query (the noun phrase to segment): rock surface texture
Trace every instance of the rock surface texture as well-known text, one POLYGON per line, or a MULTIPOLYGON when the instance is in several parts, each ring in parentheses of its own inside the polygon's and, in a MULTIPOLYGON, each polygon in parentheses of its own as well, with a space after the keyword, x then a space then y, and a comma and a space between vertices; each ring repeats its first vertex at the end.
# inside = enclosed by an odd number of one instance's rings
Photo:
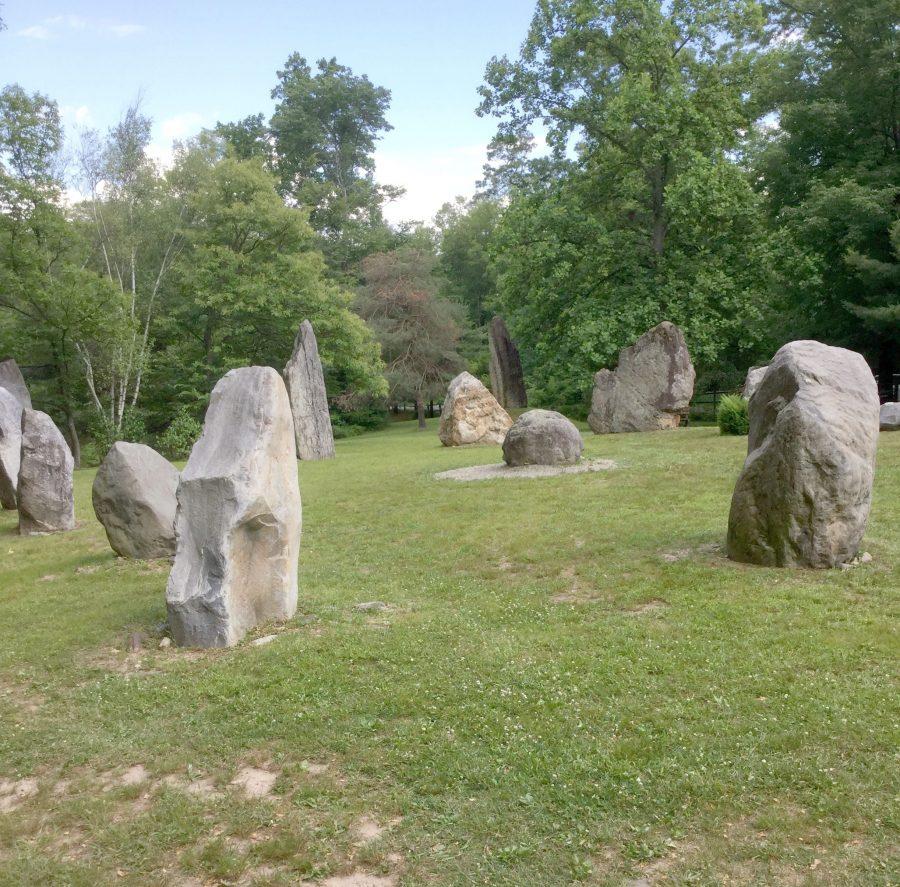
POLYGON ((688 409, 694 390, 695 373, 682 331, 671 322, 662 322, 640 337, 635 344, 621 350, 617 370, 602 369, 595 375, 591 409, 588 420, 591 429, 597 433, 615 433, 663 430, 678 427, 682 413, 688 409))
POLYGON ((751 367, 748 371, 742 391, 742 395, 745 399, 749 400, 758 388, 768 369, 769 364, 763 366, 751 367))
POLYGON ((583 449, 582 437, 575 425, 563 415, 554 411, 535 409, 522 414, 508 431, 503 444, 503 453, 506 464, 510 466, 571 464, 580 460, 583 449))
POLYGON ((277 371, 266 367, 250 367, 231 370, 214 386, 201 437, 194 447, 178 484, 176 528, 177 552, 166 590, 169 626, 176 644, 198 647, 221 647, 236 644, 250 628, 266 620, 291 618, 297 609, 297 573, 301 531, 301 507, 291 409, 285 385, 277 371))
POLYGON ((499 404, 506 409, 520 409, 527 407, 527 397, 519 352, 515 344, 510 337, 505 323, 501 317, 495 316, 492 320, 489 328, 490 368, 491 389, 499 404))
POLYGON ((7 389, 0 387, 0 506, 5 509, 15 510, 17 506, 17 490, 21 448, 21 429, 23 408, 18 399, 7 389))
POLYGON ((306 460, 319 460, 335 457, 335 448, 322 367, 319 356, 316 337, 309 321, 304 319, 296 336, 293 353, 283 372, 292 410, 297 459, 306 460))
POLYGON ((876 383, 866 361, 857 353, 811 341, 796 341, 783 346, 777 353, 749 406, 750 427, 747 458, 734 490, 728 526, 727 553, 734 560, 772 566, 834 567, 852 560, 859 550, 870 508, 878 433, 879 401, 876 383))
POLYGON ((880 430, 885 431, 889 431, 900 430, 900 403, 894 402, 883 404, 880 409, 880 430))
POLYGON ((118 442, 112 446, 97 472, 92 489, 92 500, 95 514, 105 530, 111 547, 120 557, 142 559, 167 558, 175 555, 175 538, 176 494, 179 478, 178 470, 151 447, 136 443, 118 442))
POLYGON ((10 358, 0 361, 0 387, 10 391, 16 398, 24 409, 32 409, 32 404, 30 394, 21 372, 15 360, 10 358))
POLYGON ((21 453, 17 494, 19 517, 19 534, 24 535, 36 535, 71 530, 75 527, 73 481, 74 460, 67 443, 51 418, 43 412, 27 409, 22 412, 21 453))
POLYGON ((502 444, 507 432, 512 425, 512 419, 483 384, 468 372, 463 372, 451 381, 443 406, 439 428, 440 441, 446 446, 457 446, 471 444, 502 444))

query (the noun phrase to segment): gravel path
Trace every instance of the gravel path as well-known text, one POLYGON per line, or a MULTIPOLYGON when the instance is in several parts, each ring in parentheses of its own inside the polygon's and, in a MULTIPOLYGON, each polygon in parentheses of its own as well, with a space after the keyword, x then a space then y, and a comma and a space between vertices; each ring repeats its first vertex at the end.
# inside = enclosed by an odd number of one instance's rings
POLYGON ((583 460, 573 465, 538 465, 511 467, 503 463, 473 466, 445 471, 435 474, 436 480, 454 480, 460 482, 486 480, 499 478, 514 479, 525 479, 551 477, 562 475, 610 470, 617 467, 614 461, 602 459, 583 460))

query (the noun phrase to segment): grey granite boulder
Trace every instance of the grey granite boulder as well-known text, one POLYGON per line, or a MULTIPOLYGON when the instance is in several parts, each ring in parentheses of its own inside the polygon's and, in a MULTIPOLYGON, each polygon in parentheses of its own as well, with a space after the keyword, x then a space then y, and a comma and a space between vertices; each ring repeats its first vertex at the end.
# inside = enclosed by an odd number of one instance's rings
POLYGON ((891 431, 900 430, 900 403, 895 402, 883 404, 880 408, 880 431, 891 431))
POLYGON ((179 478, 178 470, 151 447, 142 444, 119 441, 112 446, 96 474, 92 489, 92 501, 95 515, 103 526, 112 549, 121 557, 141 559, 167 558, 175 555, 175 538, 176 494, 179 478))
POLYGON ((32 403, 30 394, 21 372, 15 360, 10 358, 0 361, 0 387, 10 391, 16 398, 24 409, 32 409, 32 403))
POLYGON ((748 370, 742 392, 742 396, 749 401, 753 394, 754 394, 769 368, 768 363, 767 365, 752 367, 748 370))
POLYGON ((813 341, 795 341, 780 348, 749 404, 750 425, 747 458, 733 493, 728 528, 727 553, 734 560, 772 566, 834 567, 852 560, 858 553, 870 509, 879 422, 879 400, 875 379, 861 354, 813 341))
POLYGON ((520 409, 527 406, 527 397, 519 352, 509 333, 502 317, 494 316, 489 327, 489 345, 490 357, 489 368, 492 393, 504 409, 520 409))
POLYGON ((571 464, 580 460, 583 449, 583 442, 580 432, 570 420, 558 412, 540 409, 534 409, 522 414, 508 431, 503 444, 504 461, 510 466, 571 464))
POLYGON ((439 437, 444 446, 456 446, 472 444, 502 444, 508 430, 512 424, 512 419, 486 387, 476 377, 464 371, 451 381, 443 405, 439 427, 439 437))
POLYGON ((17 493, 19 517, 19 534, 24 535, 37 535, 72 530, 75 526, 73 480, 74 460, 67 443, 51 418, 45 413, 25 408, 22 414, 21 453, 17 493))
POLYGON ((621 350, 616 371, 604 369, 595 374, 591 408, 588 420, 591 429, 596 433, 642 432, 675 428, 679 425, 681 416, 688 408, 693 394, 695 373, 682 331, 675 325, 667 321, 659 324, 640 337, 635 344, 621 350))
POLYGON ((293 353, 283 372, 292 410, 297 457, 302 460, 319 460, 335 457, 335 448, 322 367, 318 352, 316 337, 309 321, 304 319, 296 337, 293 353))
POLYGON ((12 393, 4 388, 0 388, 0 506, 5 509, 15 510, 17 506, 17 489, 21 450, 22 405, 12 393))
POLYGON ((169 625, 176 644, 198 647, 221 647, 236 644, 250 628, 266 620, 291 618, 296 612, 298 589, 297 574, 301 532, 301 507, 292 416, 286 388, 281 376, 269 367, 250 367, 231 370, 214 386, 202 433, 182 473, 177 492, 176 557, 166 588, 169 625))

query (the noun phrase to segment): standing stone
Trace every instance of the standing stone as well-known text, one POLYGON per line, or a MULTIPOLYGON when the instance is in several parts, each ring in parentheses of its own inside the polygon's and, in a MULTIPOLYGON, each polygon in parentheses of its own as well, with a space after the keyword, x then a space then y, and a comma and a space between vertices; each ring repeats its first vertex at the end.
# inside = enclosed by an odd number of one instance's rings
POLYGON ((289 399, 282 377, 270 367, 249 367, 231 370, 218 382, 212 393, 201 438, 194 446, 177 488, 176 553, 167 588, 168 621, 175 643, 188 646, 217 647, 235 645, 251 627, 268 620, 292 618, 296 611, 298 588, 297 574, 301 532, 301 503, 295 455, 295 439, 289 399))
POLYGON ((762 366, 752 367, 748 370, 742 392, 742 396, 749 401, 752 396, 758 388, 770 365, 767 364, 762 366))
POLYGON ((583 450, 583 440, 576 426, 568 419, 558 412, 539 409, 524 412, 509 429, 503 444, 504 461, 510 466, 571 464, 579 461, 583 450))
POLYGON ((527 397, 519 352, 515 344, 510 337, 505 323, 501 317, 495 316, 491 321, 489 332, 491 389, 498 402, 506 409, 520 409, 527 407, 527 397))
POLYGON ((119 441, 113 445, 97 472, 92 489, 92 501, 95 514, 105 530, 111 547, 120 557, 141 559, 170 558, 175 555, 175 538, 176 494, 179 478, 177 469, 153 449, 142 444, 119 441))
POLYGON ((0 387, 0 506, 5 509, 15 510, 17 506, 17 489, 21 450, 21 431, 23 407, 17 398, 7 389, 0 387))
POLYGON ((19 534, 24 535, 37 535, 71 530, 75 527, 73 482, 74 460, 69 448, 57 426, 46 413, 25 408, 22 413, 21 452, 17 494, 19 517, 19 534))
POLYGON ((891 431, 900 430, 900 403, 894 402, 890 402, 882 405, 880 409, 880 431, 891 431))
POLYGON ((879 421, 879 397, 874 377, 861 354, 813 341, 794 341, 779 349, 750 403, 748 455, 733 494, 728 529, 727 552, 733 560, 772 566, 834 567, 854 559, 859 549, 870 509, 879 421))
POLYGON ((16 398, 24 409, 32 409, 32 404, 30 394, 21 372, 15 360, 10 358, 0 361, 0 387, 10 391, 16 398))
POLYGON ((662 430, 678 427, 682 413, 688 409, 693 394, 695 373, 682 331, 675 325, 667 321, 659 324, 640 337, 635 344, 620 351, 618 366, 615 371, 601 370, 595 375, 591 409, 588 420, 590 426, 595 433, 613 433, 662 430))
POLYGON ((457 446, 471 444, 501 444, 512 424, 512 419, 483 384, 468 372, 463 372, 451 381, 444 402, 439 427, 439 437, 444 446, 457 446))
POLYGON ((316 338, 310 322, 305 319, 299 328, 291 358, 285 367, 283 374, 287 386, 293 418, 297 458, 307 461, 333 458, 335 454, 334 441, 321 362, 319 357, 316 338))

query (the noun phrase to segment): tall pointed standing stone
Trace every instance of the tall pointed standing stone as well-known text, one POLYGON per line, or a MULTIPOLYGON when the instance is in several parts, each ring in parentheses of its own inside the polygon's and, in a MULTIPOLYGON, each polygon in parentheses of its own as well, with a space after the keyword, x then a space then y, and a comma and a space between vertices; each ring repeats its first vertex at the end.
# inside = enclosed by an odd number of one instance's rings
POLYGON ((5 509, 15 510, 17 506, 17 490, 21 451, 21 431, 23 407, 17 398, 7 389, 0 387, 0 506, 5 509))
POLYGON ((75 526, 73 482, 74 459, 61 433, 51 418, 43 412, 26 409, 22 412, 21 453, 17 495, 19 515, 19 534, 24 535, 37 535, 72 530, 75 526))
POLYGON ((335 452, 334 441, 321 362, 319 357, 316 338, 311 323, 307 320, 303 320, 295 340, 293 353, 283 372, 288 391, 293 419, 297 458, 306 461, 334 458, 335 452))
POLYGON ((0 361, 0 387, 10 391, 24 408, 31 409, 32 405, 30 394, 21 372, 15 360, 10 358, 0 361))
POLYGON ((284 383, 276 370, 268 367, 248 367, 231 370, 214 386, 200 439, 194 446, 177 488, 176 555, 166 591, 169 625, 176 644, 197 647, 220 647, 235 645, 251 627, 268 620, 292 618, 296 611, 298 591, 298 562, 301 532, 301 504, 290 405, 284 383))
POLYGON ((527 407, 527 397, 519 352, 515 344, 510 337, 504 320, 496 315, 491 322, 489 330, 490 362, 490 377, 492 392, 499 403, 506 409, 518 409, 527 407))

